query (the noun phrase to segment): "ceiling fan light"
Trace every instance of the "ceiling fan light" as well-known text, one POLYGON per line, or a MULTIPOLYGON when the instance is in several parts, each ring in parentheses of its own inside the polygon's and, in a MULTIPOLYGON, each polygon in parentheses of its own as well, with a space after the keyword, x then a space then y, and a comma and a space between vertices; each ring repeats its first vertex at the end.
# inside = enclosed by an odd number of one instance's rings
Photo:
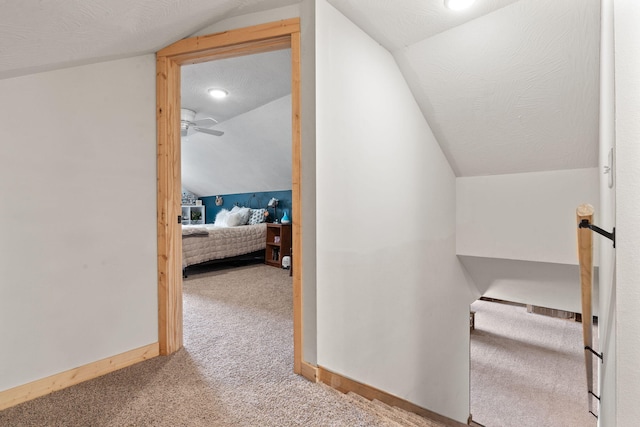
POLYGON ((213 97, 217 99, 221 99, 227 97, 229 93, 226 90, 218 88, 210 88, 212 89, 208 89, 208 93, 213 97))
POLYGON ((444 3, 447 8, 451 10, 458 11, 463 10, 468 8, 473 4, 475 0, 444 0, 444 3))
POLYGON ((194 119, 196 114, 195 111, 188 109, 182 108, 181 111, 181 122, 192 122, 194 119))

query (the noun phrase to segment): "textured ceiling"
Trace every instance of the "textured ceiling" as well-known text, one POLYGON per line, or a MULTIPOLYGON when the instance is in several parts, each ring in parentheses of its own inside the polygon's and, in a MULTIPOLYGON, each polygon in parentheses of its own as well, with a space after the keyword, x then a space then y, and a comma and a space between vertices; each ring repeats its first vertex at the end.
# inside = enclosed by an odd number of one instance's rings
POLYGON ((204 134, 194 134, 182 140, 182 186, 197 195, 204 196, 262 191, 291 190, 292 163, 291 152, 291 95, 279 99, 219 124, 215 128, 226 132, 221 138, 204 134))
MULTIPOLYGON (((222 138, 195 133, 182 141, 183 186, 197 194, 208 195, 242 192, 291 189, 291 167, 290 50, 272 52, 182 67, 182 106, 198 111, 196 118, 212 117, 221 122, 215 127, 226 132, 222 138), (224 101, 216 101, 205 92, 209 87, 223 87, 231 93, 224 101)), ((134 0, 28 0, 16 1, 0 0, 0 79, 63 67, 153 52, 213 24, 232 17, 295 4, 300 0, 134 0)))
POLYGON ((291 56, 290 49, 276 51, 226 59, 191 65, 183 66, 181 70, 181 107, 197 111, 197 118, 206 117, 211 117, 221 122, 264 105, 291 93, 291 56), (221 88, 229 91, 229 96, 223 99, 214 99, 206 91, 210 88, 221 88))
MULTIPOLYGON (((409 84, 419 105, 457 175, 466 176, 591 167, 597 166, 599 0, 477 0, 472 8, 464 12, 455 12, 444 9, 443 0, 327 0, 392 53, 409 84)), ((153 52, 177 40, 230 17, 296 4, 298 0, 30 0, 16 1, 0 0, 0 79, 72 65, 153 52)), ((195 95, 218 83, 212 80, 197 84, 195 79, 206 78, 194 70, 194 82, 185 81, 184 105, 217 119, 223 123, 242 116, 285 95, 283 89, 272 83, 274 70, 263 64, 253 66, 268 73, 256 80, 220 69, 205 77, 230 79, 222 84, 235 96, 216 106, 195 95), (237 87, 259 81, 267 91, 243 105, 237 87)), ((257 64, 260 59, 238 58, 238 62, 247 61, 257 64)))
POLYGON ((212 117, 219 122, 212 129, 224 131, 225 135, 218 137, 200 133, 195 133, 182 139, 182 186, 193 193, 202 196, 262 191, 289 190, 291 186, 291 50, 287 49, 276 51, 225 59, 185 66, 181 70, 181 106, 196 111, 196 118, 212 117), (213 87, 228 90, 229 96, 223 99, 213 99, 206 90, 213 87))
POLYGON ((299 0, 73 0, 56 1, 51 0, 0 0, 0 78, 4 78, 73 65, 154 52, 211 24, 230 17, 251 13, 298 3, 299 0))
POLYGON ((537 0, 503 1, 477 0, 473 9, 454 19, 440 0, 405 0, 401 2, 377 0, 328 0, 338 9, 381 44, 388 47, 396 59, 438 141, 458 176, 486 175, 590 167, 597 166, 599 86, 599 0, 537 0))
POLYGON ((326 0, 387 49, 393 51, 425 39, 508 5, 519 0, 476 0, 472 7, 464 11, 453 11, 444 7, 444 0, 326 0))
POLYGON ((580 0, 523 1, 411 46, 397 55, 398 61, 404 65, 419 103, 433 130, 457 174, 467 176, 592 167, 597 165, 599 78, 599 2, 580 0))

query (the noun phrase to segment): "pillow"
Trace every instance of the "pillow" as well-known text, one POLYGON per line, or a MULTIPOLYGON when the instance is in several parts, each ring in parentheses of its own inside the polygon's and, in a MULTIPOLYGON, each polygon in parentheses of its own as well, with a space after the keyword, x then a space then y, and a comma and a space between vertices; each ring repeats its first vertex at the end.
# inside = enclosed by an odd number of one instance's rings
POLYGON ((263 209, 251 209, 251 213, 248 222, 249 225, 253 225, 265 222, 265 215, 266 209, 262 208, 263 209))
POLYGON ((222 209, 217 213, 215 218, 214 225, 224 227, 228 227, 227 223, 230 212, 226 209, 222 209))
POLYGON ((243 207, 243 208, 240 209, 240 212, 239 212, 242 217, 242 220, 240 225, 246 225, 248 222, 251 215, 251 210, 252 209, 243 207))
POLYGON ((249 219, 250 213, 250 208, 239 208, 236 210, 232 210, 228 215, 227 221, 227 225, 231 227, 237 226, 246 225, 249 219))

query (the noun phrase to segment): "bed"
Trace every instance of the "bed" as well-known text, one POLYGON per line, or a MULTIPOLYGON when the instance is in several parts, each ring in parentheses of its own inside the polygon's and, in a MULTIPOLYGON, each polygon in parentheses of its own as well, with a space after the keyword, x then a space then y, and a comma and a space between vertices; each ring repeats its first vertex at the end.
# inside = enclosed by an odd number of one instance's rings
POLYGON ((183 274, 186 278, 186 269, 190 266, 216 261, 241 259, 243 257, 247 258, 264 257, 264 250, 266 246, 266 223, 235 226, 218 226, 213 224, 195 225, 183 225, 182 230, 183 274))

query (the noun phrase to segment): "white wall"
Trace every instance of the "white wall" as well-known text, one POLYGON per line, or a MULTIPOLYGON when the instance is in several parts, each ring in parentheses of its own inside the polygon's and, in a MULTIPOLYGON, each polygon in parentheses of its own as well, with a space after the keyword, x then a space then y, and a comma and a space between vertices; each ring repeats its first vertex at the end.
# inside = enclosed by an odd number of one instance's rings
MULTIPOLYGON (((458 256, 472 278, 477 288, 477 299, 481 296, 525 304, 531 304, 536 306, 581 313, 581 304, 580 271, 577 265, 538 262, 481 257, 465 256, 458 256)), ((597 291, 597 277, 594 277, 594 286, 597 291)), ((594 314, 598 315, 597 303, 594 307, 594 314)), ((598 301, 596 294, 593 301, 598 301)))
MULTIPOLYGON (((605 358, 599 369, 599 396, 601 396, 599 412, 599 426, 615 426, 616 398, 616 359, 615 355, 616 341, 616 300, 613 274, 615 262, 615 251, 609 242, 603 241, 601 237, 593 237, 601 242, 599 257, 599 311, 598 325, 599 331, 598 350, 609 356, 605 358)), ((610 150, 615 146, 615 108, 613 0, 602 0, 601 25, 600 84, 599 169, 603 173, 605 165, 609 165, 610 150)), ((597 225, 606 230, 611 231, 615 225, 615 172, 607 174, 600 173, 600 206, 597 225)))
POLYGON ((324 0, 316 3, 317 196, 318 364, 332 371, 388 392, 458 421, 466 422, 469 412, 469 348, 468 305, 473 299, 455 254, 455 177, 390 53, 369 37, 324 0))
POLYGON ((583 203, 591 203, 598 212, 599 196, 599 177, 597 168, 590 168, 514 174, 456 178, 457 194, 457 254, 464 255, 577 265, 576 244, 576 207, 583 203))
POLYGON ((640 42, 640 2, 628 0, 615 0, 614 5, 615 33, 615 96, 616 150, 616 213, 615 219, 617 239, 617 248, 615 294, 617 312, 616 327, 616 385, 617 413, 615 425, 619 427, 637 425, 640 415, 640 406, 637 401, 640 394, 640 314, 638 308, 640 297, 640 180, 640 42))
POLYGON ((316 289, 317 285, 316 276, 317 271, 316 258, 316 111, 316 97, 315 0, 302 0, 300 6, 301 34, 301 140, 302 150, 301 157, 302 172, 301 181, 302 192, 301 197, 302 210, 303 258, 302 281, 303 303, 303 360, 317 366, 317 300, 316 289))
MULTIPOLYGON (((456 178, 457 213, 457 253, 472 278, 477 290, 476 295, 574 312, 581 312, 581 294, 576 249, 576 207, 583 203, 591 203, 598 213, 599 196, 599 177, 597 168, 590 168, 500 175, 456 178)), ((594 298, 597 314, 597 276, 594 281, 594 298)))
POLYGON ((0 137, 2 152, 0 159, 0 191, 4 200, 0 207, 0 343, 0 391, 149 344, 157 341, 157 279, 155 113, 155 55, 138 57, 0 80, 0 137))

